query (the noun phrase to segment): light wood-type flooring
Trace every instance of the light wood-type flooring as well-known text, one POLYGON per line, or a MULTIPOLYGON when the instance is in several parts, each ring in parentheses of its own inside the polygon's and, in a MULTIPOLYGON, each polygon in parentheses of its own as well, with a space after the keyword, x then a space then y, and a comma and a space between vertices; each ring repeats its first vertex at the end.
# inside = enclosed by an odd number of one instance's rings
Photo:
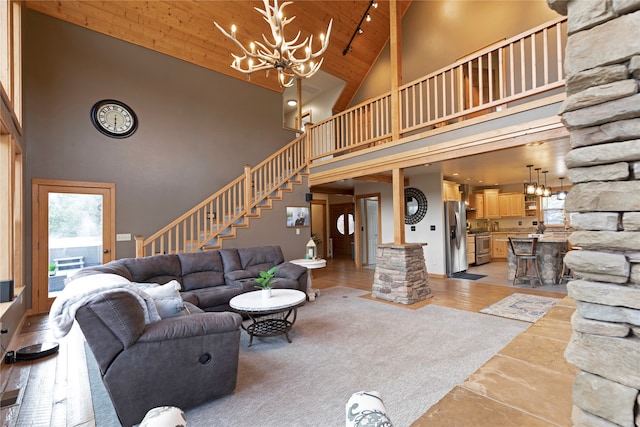
MULTIPOLYGON (((526 293, 562 298, 561 302, 546 315, 518 336, 463 383, 459 385, 411 425, 415 427, 466 426, 571 426, 571 389, 576 369, 564 360, 563 353, 571 334, 570 316, 575 309, 572 300, 563 293, 547 292, 520 286, 516 288, 508 283, 505 263, 496 262, 482 266, 482 274, 488 275, 482 282, 430 277, 429 283, 433 296, 421 304, 435 304, 475 312, 515 292, 526 293)), ((1 426, 95 426, 82 337, 76 325, 68 336, 58 340, 61 350, 55 355, 34 361, 3 365, 0 370, 0 389, 4 392, 15 389, 21 389, 17 405, 1 408, 0 417, 1 426)), ((326 268, 313 270, 313 287, 319 290, 322 299, 322 289, 339 285, 370 291, 374 273, 372 268, 355 268, 351 260, 329 260, 326 268)), ((52 340, 45 314, 28 317, 10 345, 13 350, 35 343, 52 340)))

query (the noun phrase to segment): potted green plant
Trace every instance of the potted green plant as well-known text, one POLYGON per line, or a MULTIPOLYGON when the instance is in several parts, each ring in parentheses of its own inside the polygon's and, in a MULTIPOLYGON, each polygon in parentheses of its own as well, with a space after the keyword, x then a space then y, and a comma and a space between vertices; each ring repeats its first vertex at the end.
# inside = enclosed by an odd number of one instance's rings
POLYGON ((277 269, 277 265, 266 271, 260 271, 259 273, 260 277, 255 279, 257 284, 255 287, 262 290, 262 294, 263 298, 267 298, 271 297, 271 286, 275 278, 275 272, 277 269))
POLYGON ((56 271, 57 267, 55 263, 50 263, 48 266, 49 276, 55 276, 56 271))

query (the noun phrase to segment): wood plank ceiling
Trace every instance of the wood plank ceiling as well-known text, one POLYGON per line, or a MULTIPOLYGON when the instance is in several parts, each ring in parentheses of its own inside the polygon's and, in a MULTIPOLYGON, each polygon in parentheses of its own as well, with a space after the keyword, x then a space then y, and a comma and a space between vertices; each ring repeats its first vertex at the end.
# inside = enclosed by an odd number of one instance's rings
MULTIPOLYGON (((268 25, 254 7, 264 8, 262 1, 199 1, 191 0, 169 1, 123 1, 119 0, 91 1, 66 0, 60 1, 36 1, 28 0, 24 3, 29 9, 147 48, 163 53, 223 74, 247 81, 247 76, 230 68, 231 52, 238 53, 238 48, 215 28, 213 20, 229 31, 233 23, 238 27, 237 38, 247 46, 251 40, 260 40, 262 33, 270 33, 268 25)), ((368 0, 311 1, 297 0, 285 8, 286 17, 297 17, 286 29, 285 37, 290 40, 300 29, 303 38, 311 34, 316 38, 326 31, 329 21, 334 20, 328 48, 324 55, 322 70, 346 81, 346 86, 334 107, 335 113, 346 109, 389 39, 389 1, 377 1, 379 7, 371 9, 371 21, 362 23, 364 33, 354 38, 351 52, 342 55, 369 4, 368 0)), ((262 71, 251 76, 250 83, 279 92, 283 92, 273 71, 268 77, 262 71)), ((412 0, 398 0, 398 9, 403 16, 412 0)))

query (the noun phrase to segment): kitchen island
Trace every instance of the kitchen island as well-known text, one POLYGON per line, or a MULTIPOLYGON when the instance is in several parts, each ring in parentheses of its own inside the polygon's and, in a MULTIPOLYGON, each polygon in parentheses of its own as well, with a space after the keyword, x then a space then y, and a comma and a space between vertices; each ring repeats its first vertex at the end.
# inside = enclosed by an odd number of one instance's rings
MULTIPOLYGON (((543 285, 554 285, 558 283, 558 279, 562 271, 563 255, 568 250, 568 241, 565 236, 559 237, 554 237, 550 235, 538 238, 537 247, 537 262, 541 277, 541 281, 543 285)), ((512 281, 515 276, 516 268, 515 257, 509 244, 507 247, 508 279, 512 281)), ((516 248, 523 247, 530 247, 530 243, 518 243, 514 242, 516 248)))

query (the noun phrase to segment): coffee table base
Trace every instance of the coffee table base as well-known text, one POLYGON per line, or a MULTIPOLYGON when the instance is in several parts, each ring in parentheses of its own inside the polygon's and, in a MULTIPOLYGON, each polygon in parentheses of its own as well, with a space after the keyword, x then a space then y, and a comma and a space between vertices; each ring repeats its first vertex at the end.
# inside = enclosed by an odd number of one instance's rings
POLYGON ((286 311, 263 316, 254 316, 249 312, 245 312, 249 317, 252 323, 245 327, 243 324, 242 327, 248 334, 250 338, 249 347, 252 345, 254 337, 268 337, 281 335, 285 335, 288 343, 292 342, 288 334, 290 330, 295 322, 297 315, 297 308, 293 308, 286 311), (293 314, 293 318, 289 321, 289 317, 293 314))

